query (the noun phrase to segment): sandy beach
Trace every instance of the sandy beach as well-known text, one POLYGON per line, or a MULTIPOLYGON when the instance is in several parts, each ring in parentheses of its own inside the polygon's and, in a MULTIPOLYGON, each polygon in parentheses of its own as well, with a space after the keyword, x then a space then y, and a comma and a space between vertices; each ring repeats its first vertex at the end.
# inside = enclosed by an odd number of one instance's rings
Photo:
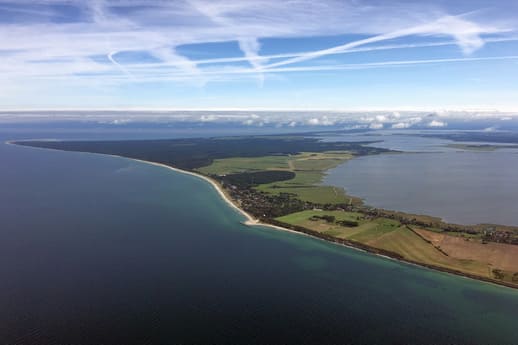
MULTIPOLYGON (((247 218, 247 225, 259 224, 259 221, 255 219, 249 214, 237 206, 230 198, 225 192, 221 186, 215 181, 203 175, 180 169, 169 166, 165 164, 148 161, 137 159, 129 158, 132 160, 148 164, 165 168, 184 174, 190 175, 204 180, 211 184, 222 198, 225 202, 235 209, 240 213, 247 218)), ((116 156, 123 158, 127 159, 126 157, 116 156)))
MULTIPOLYGON (((367 252, 373 255, 402 263, 442 272, 452 274, 466 278, 497 285, 504 286, 516 289, 516 285, 505 282, 460 271, 439 266, 432 265, 403 258, 396 257, 392 257, 383 253, 379 253, 374 249, 356 247, 355 245, 333 241, 300 231, 294 230, 280 226, 261 222, 235 204, 230 197, 216 181, 206 176, 196 173, 172 167, 166 164, 154 162, 133 158, 126 157, 118 155, 102 154, 103 155, 127 159, 168 169, 176 172, 193 176, 206 181, 215 189, 224 201, 247 219, 241 223, 250 226, 256 226, 267 227, 313 238, 332 244, 345 247, 363 252, 367 252)), ((15 146, 17 142, 7 141, 6 144, 15 146)), ((40 149, 35 147, 30 147, 34 149, 40 149)))
MULTIPOLYGON (((221 186, 217 182, 210 178, 206 176, 189 171, 184 170, 172 167, 165 164, 159 163, 143 160, 114 155, 113 156, 132 160, 148 164, 165 168, 184 174, 190 175, 204 180, 211 184, 226 203, 236 210, 241 214, 246 217, 246 221, 242 223, 248 226, 256 226, 267 227, 296 234, 314 238, 325 241, 325 240, 315 236, 298 231, 293 230, 279 226, 262 222, 255 218, 235 204, 231 198, 227 194, 221 186)), ((358 248, 353 247, 332 242, 326 241, 328 243, 333 243, 339 245, 345 246, 349 248, 357 250, 365 251, 358 248)))
MULTIPOLYGON (((235 204, 231 198, 226 193, 220 185, 214 180, 204 175, 181 169, 175 168, 165 164, 133 158, 130 158, 118 155, 103 154, 103 155, 126 159, 128 159, 142 163, 148 164, 164 168, 180 173, 193 176, 206 181, 214 188, 225 202, 245 217, 247 219, 242 223, 248 226, 259 226, 272 228, 297 234, 317 238, 313 236, 289 229, 266 223, 261 222, 235 204)), ((5 141, 4 143, 8 145, 16 145, 16 142, 12 141, 5 141)), ((55 139, 48 139, 46 140, 59 141, 55 139)), ((350 247, 356 249, 358 248, 350 247)))
MULTIPOLYGON (((270 224, 262 222, 255 218, 235 204, 231 198, 227 194, 221 186, 217 182, 210 178, 206 176, 189 171, 184 170, 172 167, 166 164, 131 158, 115 155, 110 156, 118 157, 152 165, 168 169, 180 173, 189 175, 194 176, 201 179, 206 181, 211 184, 225 202, 241 214, 246 217, 246 221, 242 223, 248 226, 257 226, 273 228, 274 229, 284 231, 314 238, 321 239, 317 237, 297 231, 275 225, 270 224)), ((360 249, 349 246, 345 246, 353 249, 360 250, 360 249)))
MULTIPOLYGON (((379 257, 419 267, 456 275, 464 278, 471 279, 501 286, 504 286, 516 289, 516 286, 504 282, 500 282, 490 278, 483 277, 459 271, 406 259, 401 259, 378 253, 374 253, 364 249, 345 244, 330 241, 298 231, 293 230, 279 226, 261 222, 253 217, 248 213, 237 206, 225 192, 221 186, 215 181, 206 176, 188 171, 172 167, 165 164, 130 158, 129 159, 136 161, 153 165, 169 169, 177 172, 194 176, 204 180, 211 184, 216 190, 225 202, 248 219, 242 223, 248 226, 259 226, 266 227, 310 237, 330 243, 342 246, 364 252, 368 252, 379 257)), ((121 156, 113 155, 117 157, 126 158, 121 156)))

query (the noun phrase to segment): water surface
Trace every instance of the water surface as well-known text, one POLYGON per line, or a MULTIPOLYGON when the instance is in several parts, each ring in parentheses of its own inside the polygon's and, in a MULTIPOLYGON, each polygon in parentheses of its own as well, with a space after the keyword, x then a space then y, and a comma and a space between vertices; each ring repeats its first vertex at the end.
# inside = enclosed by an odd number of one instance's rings
POLYGON ((225 204, 209 184, 196 178, 126 159, 89 154, 0 145, 0 277, 0 344, 88 344, 259 343, 264 344, 345 343, 518 344, 518 291, 400 263, 295 234, 264 228, 250 228, 241 224, 243 217, 225 204))
MULTIPOLYGON (((514 149, 500 149, 489 152, 478 152, 445 147, 450 141, 439 139, 392 135, 378 137, 385 141, 371 145, 398 150, 403 150, 407 153, 359 157, 329 171, 323 183, 345 188, 349 194, 363 198, 366 204, 381 208, 440 217, 449 222, 465 224, 492 223, 518 226, 518 214, 515 207, 518 203, 518 150, 514 149)), ((334 140, 345 140, 343 137, 334 140)))

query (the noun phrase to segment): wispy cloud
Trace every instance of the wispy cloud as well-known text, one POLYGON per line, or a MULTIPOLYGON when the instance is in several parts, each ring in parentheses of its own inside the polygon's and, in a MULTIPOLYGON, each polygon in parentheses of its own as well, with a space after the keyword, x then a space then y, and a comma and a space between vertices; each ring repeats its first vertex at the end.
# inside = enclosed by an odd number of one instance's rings
POLYGON ((483 12, 465 12, 479 8, 464 8, 460 15, 456 9, 445 8, 443 3, 410 4, 404 0, 381 4, 367 0, 325 1, 300 0, 287 2, 272 0, 203 0, 157 1, 153 2, 138 0, 2 0, 0 10, 5 14, 0 17, 0 79, 5 83, 24 85, 31 80, 42 86, 47 79, 98 87, 164 81, 202 86, 211 81, 227 81, 242 78, 257 80, 262 86, 266 76, 284 73, 382 68, 409 65, 505 60, 516 59, 514 55, 497 55, 488 57, 468 56, 487 44, 517 40, 516 17, 510 11, 498 17, 485 16, 483 12), (457 45, 463 54, 457 57, 410 59, 395 60, 386 58, 373 62, 324 62, 322 58, 356 53, 361 54, 398 50, 413 50, 457 45), (274 39, 285 41, 315 38, 325 36, 343 37, 344 43, 318 49, 301 49, 304 45, 289 45, 279 53, 274 52, 262 54, 264 42, 274 39), (200 57, 183 53, 181 48, 190 45, 203 49, 204 44, 234 42, 239 50, 200 57), (145 53, 155 59, 147 61, 122 59, 123 54, 145 53))
POLYGON ((248 62, 250 63, 254 70, 258 73, 260 86, 262 86, 264 82, 264 75, 262 72, 263 67, 262 63, 265 59, 259 59, 259 55, 260 45, 256 38, 243 38, 238 40, 239 46, 248 62))
POLYGON ((491 27, 483 27, 471 22, 465 20, 460 17, 444 16, 430 23, 416 26, 378 35, 337 46, 321 50, 306 53, 293 58, 268 65, 265 68, 277 67, 306 61, 328 55, 334 54, 365 45, 413 35, 427 35, 452 36, 467 55, 480 47, 485 43, 479 35, 486 34, 496 33, 502 30, 491 27))

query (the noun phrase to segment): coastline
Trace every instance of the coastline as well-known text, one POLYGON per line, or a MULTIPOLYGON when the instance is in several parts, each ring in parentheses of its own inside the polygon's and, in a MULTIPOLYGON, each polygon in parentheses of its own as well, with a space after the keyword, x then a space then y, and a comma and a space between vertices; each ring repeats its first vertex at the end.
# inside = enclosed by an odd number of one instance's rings
MULTIPOLYGON (((126 159, 167 169, 180 173, 196 177, 209 183, 217 192, 222 199, 231 207, 247 219, 241 223, 248 226, 261 226, 289 232, 316 238, 310 235, 275 225, 262 222, 255 218, 237 205, 233 201, 219 184, 218 182, 202 174, 189 171, 173 167, 167 164, 127 157, 119 155, 99 153, 93 153, 87 152, 85 153, 96 154, 126 159)), ((15 140, 9 140, 4 142, 6 145, 21 146, 17 144, 15 140)), ((22 147, 37 149, 43 149, 33 146, 24 146, 22 147)), ((361 250, 357 248, 349 247, 351 248, 361 250)), ((26 142, 30 140, 22 140, 26 142)), ((45 150, 49 149, 43 148, 45 150)))
MULTIPOLYGON (((196 177, 209 183, 217 192, 224 202, 225 202, 239 213, 247 219, 242 224, 249 226, 259 226, 272 228, 278 230, 285 231, 316 238, 317 237, 279 226, 262 222, 251 215, 234 203, 234 202, 231 198, 219 184, 219 183, 207 176, 197 173, 173 167, 166 164, 132 158, 116 155, 107 155, 110 156, 127 159, 168 169, 180 173, 196 177)), ((353 249, 361 250, 358 248, 347 246, 353 249)))
POLYGON ((241 223, 248 226, 259 226, 271 228, 296 234, 306 236, 333 244, 371 254, 381 258, 392 260, 397 262, 432 270, 457 276, 502 287, 506 287, 518 290, 518 286, 503 281, 499 281, 494 279, 447 268, 414 261, 403 258, 396 254, 393 255, 389 252, 380 252, 379 249, 365 245, 360 246, 353 243, 343 243, 336 240, 330 240, 316 234, 296 230, 276 225, 263 222, 255 218, 245 211, 237 206, 218 183, 209 177, 197 173, 172 167, 166 164, 137 159, 116 155, 108 155, 110 156, 128 159, 139 162, 169 169, 176 172, 193 176, 201 179, 209 183, 218 193, 225 202, 248 219, 241 223))
POLYGON ((251 215, 242 209, 237 206, 225 192, 221 186, 217 182, 210 178, 206 176, 189 171, 180 169, 161 163, 143 160, 116 155, 110 155, 112 156, 127 159, 160 167, 169 169, 174 171, 180 173, 197 177, 211 184, 213 188, 217 191, 221 198, 230 206, 248 219, 244 223, 255 224, 259 222, 259 221, 251 216, 251 215))
MULTIPOLYGON (((237 205, 219 184, 218 182, 202 174, 173 167, 166 164, 127 157, 119 155, 100 153, 95 153, 83 151, 85 153, 116 157, 126 159, 167 169, 183 174, 194 176, 207 182, 215 189, 220 196, 227 204, 247 219, 241 223, 247 226, 258 226, 271 228, 309 237, 351 249, 356 250, 401 263, 450 274, 503 287, 518 289, 518 285, 508 283, 490 278, 443 267, 424 263, 406 259, 400 255, 392 252, 383 250, 363 244, 341 239, 328 237, 315 231, 286 224, 286 227, 278 225, 263 222, 255 218, 237 205)), ((4 144, 20 146, 16 141, 5 141, 4 144)), ((29 148, 44 149, 48 149, 31 146, 24 146, 29 148)))

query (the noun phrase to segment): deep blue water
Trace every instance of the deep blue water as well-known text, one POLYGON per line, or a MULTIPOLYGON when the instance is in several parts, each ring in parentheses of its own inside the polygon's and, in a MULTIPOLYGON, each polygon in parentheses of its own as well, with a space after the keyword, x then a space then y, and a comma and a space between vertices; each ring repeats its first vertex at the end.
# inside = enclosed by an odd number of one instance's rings
MULTIPOLYGON (((161 168, 125 159, 90 154, 42 150, 0 144, 0 344, 134 344, 223 343, 300 344, 304 343, 407 344, 514 344, 518 343, 518 291, 412 266, 298 235, 265 228, 251 228, 241 224, 242 216, 226 205, 206 182, 161 168)), ((15 137, 31 137, 31 133, 16 133, 15 137)), ((64 134, 46 133, 45 137, 58 137, 64 134)), ((13 137, 3 132, 1 139, 13 137)))

